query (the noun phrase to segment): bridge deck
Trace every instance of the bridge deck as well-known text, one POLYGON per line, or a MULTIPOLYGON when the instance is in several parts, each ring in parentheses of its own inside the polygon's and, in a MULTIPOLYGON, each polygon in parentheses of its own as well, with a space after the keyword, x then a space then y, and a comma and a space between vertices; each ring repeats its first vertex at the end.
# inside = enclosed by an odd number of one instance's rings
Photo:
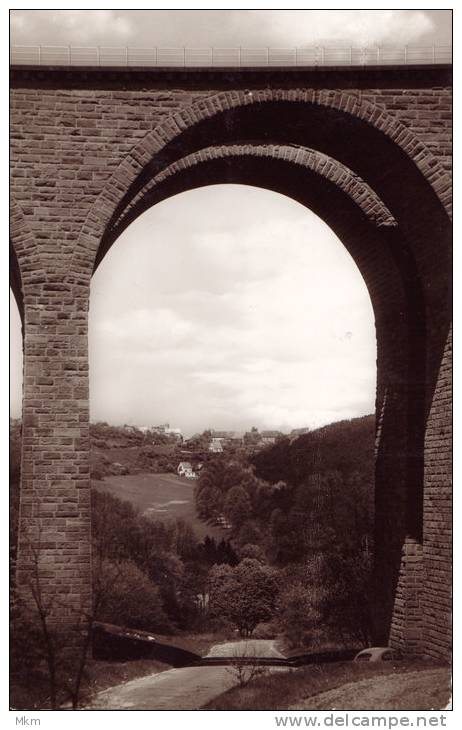
POLYGON ((15 65, 75 67, 158 68, 267 68, 294 67, 298 68, 414 65, 438 65, 452 63, 452 46, 370 46, 366 47, 346 46, 317 46, 296 48, 157 48, 52 46, 35 45, 31 46, 12 46, 10 50, 10 64, 15 65))

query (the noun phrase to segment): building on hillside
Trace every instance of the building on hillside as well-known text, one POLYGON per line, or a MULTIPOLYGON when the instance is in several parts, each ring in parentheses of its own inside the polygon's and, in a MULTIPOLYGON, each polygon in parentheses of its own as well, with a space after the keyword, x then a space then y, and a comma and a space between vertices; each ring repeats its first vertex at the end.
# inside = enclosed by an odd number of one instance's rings
POLYGON ((176 438, 179 442, 183 442, 183 435, 181 429, 177 428, 171 428, 169 423, 151 427, 151 432, 157 434, 164 435, 176 438))
POLYGON ((183 476, 189 478, 195 478, 196 476, 191 463, 189 462, 180 462, 177 469, 177 472, 179 476, 183 476))
POLYGON ((213 453, 222 453, 223 451, 223 440, 222 438, 218 438, 212 437, 211 441, 209 445, 209 451, 213 453))
POLYGON ((165 423, 167 424, 161 424, 156 426, 152 426, 151 431, 155 433, 165 433, 170 427, 169 423, 165 423))
POLYGON ((221 439, 224 444, 234 444, 242 442, 243 437, 244 433, 236 431, 221 431, 211 430, 211 437, 221 439))
POLYGON ((227 440, 232 438, 234 432, 230 431, 220 431, 214 430, 212 429, 210 433, 212 438, 218 438, 223 440, 227 440))
POLYGON ((260 443, 262 446, 273 445, 278 437, 283 434, 279 431, 262 431, 261 434, 260 443))

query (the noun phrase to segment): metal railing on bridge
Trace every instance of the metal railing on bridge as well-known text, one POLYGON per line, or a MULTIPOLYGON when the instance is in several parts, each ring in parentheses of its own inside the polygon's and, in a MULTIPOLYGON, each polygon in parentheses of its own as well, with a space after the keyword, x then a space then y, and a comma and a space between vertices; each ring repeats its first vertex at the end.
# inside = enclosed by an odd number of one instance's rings
POLYGON ((452 46, 395 46, 345 47, 322 46, 299 48, 157 48, 54 46, 37 45, 33 46, 16 46, 10 48, 10 65, 77 67, 188 68, 230 68, 297 67, 361 66, 447 64, 452 63, 452 46))

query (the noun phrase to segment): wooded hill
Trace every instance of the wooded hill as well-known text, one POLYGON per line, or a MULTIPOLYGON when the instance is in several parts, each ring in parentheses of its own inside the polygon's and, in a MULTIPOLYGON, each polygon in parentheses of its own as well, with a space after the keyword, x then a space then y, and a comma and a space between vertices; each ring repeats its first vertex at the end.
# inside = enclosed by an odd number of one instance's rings
POLYGON ((285 481, 295 486, 299 484, 315 473, 338 472, 345 477, 356 471, 364 478, 373 481, 374 459, 375 415, 368 415, 363 417, 336 422, 304 434, 293 440, 288 437, 281 438, 273 445, 253 455, 251 460, 255 467, 257 476, 269 482, 285 481))

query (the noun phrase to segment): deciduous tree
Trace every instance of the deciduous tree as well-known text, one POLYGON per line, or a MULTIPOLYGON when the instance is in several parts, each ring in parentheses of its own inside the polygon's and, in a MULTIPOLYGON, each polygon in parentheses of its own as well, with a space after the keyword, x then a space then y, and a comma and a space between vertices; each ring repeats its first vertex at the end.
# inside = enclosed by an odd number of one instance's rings
POLYGON ((277 576, 274 570, 254 559, 246 558, 233 568, 229 566, 215 566, 210 573, 210 611, 212 616, 227 618, 236 625, 241 635, 245 637, 250 636, 258 624, 263 621, 267 621, 273 616, 278 589, 277 576))

